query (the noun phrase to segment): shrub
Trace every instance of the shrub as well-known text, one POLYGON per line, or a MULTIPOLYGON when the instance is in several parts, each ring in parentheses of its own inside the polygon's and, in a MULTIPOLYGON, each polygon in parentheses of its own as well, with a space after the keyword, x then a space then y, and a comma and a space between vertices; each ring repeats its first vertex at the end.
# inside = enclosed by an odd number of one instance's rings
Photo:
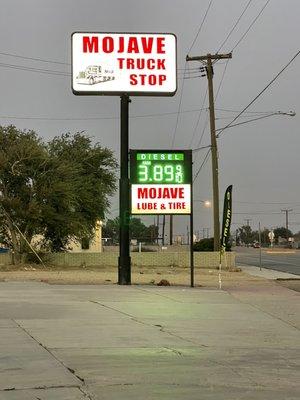
MULTIPOLYGON (((194 243, 193 248, 194 251, 199 252, 210 252, 214 251, 214 238, 204 238, 199 241, 194 243)), ((228 243, 226 249, 226 251, 231 251, 231 243, 228 243)))

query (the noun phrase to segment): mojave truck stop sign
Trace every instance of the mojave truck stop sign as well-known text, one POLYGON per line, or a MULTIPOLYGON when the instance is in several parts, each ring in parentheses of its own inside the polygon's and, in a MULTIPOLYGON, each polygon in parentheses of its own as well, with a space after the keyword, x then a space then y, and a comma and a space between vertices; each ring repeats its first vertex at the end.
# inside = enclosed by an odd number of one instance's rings
POLYGON ((131 193, 131 214, 191 214, 191 195, 192 173, 192 154, 191 150, 165 150, 161 151, 155 150, 130 150, 130 171, 131 193))
POLYGON ((72 90, 75 95, 120 95, 124 93, 130 95, 171 96, 175 94, 177 87, 176 56, 176 38, 174 34, 141 33, 93 33, 75 32, 72 36, 72 90))

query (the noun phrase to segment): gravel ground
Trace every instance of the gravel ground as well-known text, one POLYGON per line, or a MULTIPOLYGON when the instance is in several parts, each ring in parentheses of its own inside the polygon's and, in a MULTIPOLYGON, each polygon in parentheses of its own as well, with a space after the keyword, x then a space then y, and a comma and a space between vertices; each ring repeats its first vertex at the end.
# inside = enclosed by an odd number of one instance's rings
MULTIPOLYGON (((117 267, 98 268, 94 267, 79 268, 73 267, 49 267, 45 268, 40 266, 26 265, 15 267, 2 265, 0 268, 0 281, 39 281, 51 284, 88 284, 92 285, 101 284, 117 284, 117 267)), ((132 267, 132 284, 137 284, 156 285, 162 280, 167 280, 171 286, 190 286, 190 268, 166 267, 132 267)), ((222 285, 223 289, 232 289, 239 286, 268 284, 268 282, 273 284, 275 281, 267 281, 266 279, 248 275, 237 268, 235 271, 222 271, 222 285)), ((213 289, 219 287, 218 276, 218 270, 214 269, 213 270, 195 268, 195 286, 199 286, 213 289)), ((293 290, 300 291, 300 278, 293 280, 277 280, 276 283, 293 290)))
MULTIPOLYGON (((51 284, 117 284, 117 270, 115 267, 97 268, 67 268, 47 267, 46 269, 41 267, 27 265, 21 266, 17 269, 10 266, 4 266, 0 267, 0 281, 42 281, 51 284)), ((154 285, 158 283, 163 279, 168 280, 171 285, 182 285, 186 286, 190 285, 190 272, 189 268, 175 268, 167 267, 162 268, 144 267, 132 267, 132 284, 147 284, 154 285)), ((263 279, 247 275, 238 269, 235 271, 222 271, 222 279, 224 288, 232 287, 236 285, 250 282, 266 282, 263 279)), ((210 270, 197 268, 195 271, 195 286, 202 286, 212 288, 218 288, 218 271, 214 269, 210 270)))

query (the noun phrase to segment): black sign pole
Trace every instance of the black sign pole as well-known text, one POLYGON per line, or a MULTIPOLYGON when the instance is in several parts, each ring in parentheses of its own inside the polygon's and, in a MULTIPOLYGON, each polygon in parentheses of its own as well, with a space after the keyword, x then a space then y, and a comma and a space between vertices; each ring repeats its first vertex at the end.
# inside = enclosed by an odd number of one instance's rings
POLYGON ((191 205, 190 216, 190 266, 191 278, 191 282, 190 286, 193 287, 194 287, 194 253, 193 248, 194 236, 193 232, 194 232, 193 213, 193 186, 192 175, 191 178, 191 197, 190 201, 191 205))
POLYGON ((130 98, 126 93, 121 96, 121 102, 120 129, 121 133, 120 142, 120 169, 119 192, 119 217, 120 221, 119 234, 119 249, 118 272, 118 285, 131 285, 131 269, 130 246, 129 233, 130 211, 130 199, 128 167, 129 143, 129 108, 130 98))

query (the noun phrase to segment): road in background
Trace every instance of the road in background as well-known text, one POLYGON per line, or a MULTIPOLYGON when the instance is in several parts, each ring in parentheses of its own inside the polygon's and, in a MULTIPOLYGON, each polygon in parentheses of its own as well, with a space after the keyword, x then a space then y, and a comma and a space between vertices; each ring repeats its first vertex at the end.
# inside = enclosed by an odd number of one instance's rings
MULTIPOLYGON (((272 269, 293 274, 300 275, 300 250, 290 249, 280 249, 262 248, 262 267, 265 268, 272 269)), ((260 249, 251 248, 243 247, 235 247, 234 250, 237 254, 236 261, 237 265, 248 265, 259 266, 259 255, 260 249)))

